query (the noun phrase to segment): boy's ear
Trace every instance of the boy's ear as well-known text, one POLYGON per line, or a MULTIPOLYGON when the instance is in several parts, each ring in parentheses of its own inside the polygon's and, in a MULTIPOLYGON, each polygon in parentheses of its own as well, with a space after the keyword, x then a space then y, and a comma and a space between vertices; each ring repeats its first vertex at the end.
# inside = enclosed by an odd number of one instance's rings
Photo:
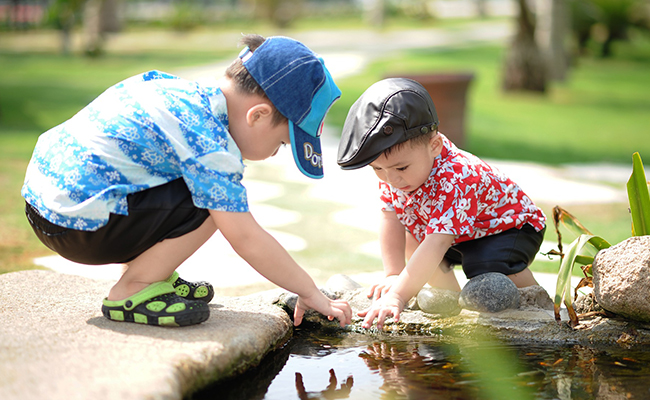
POLYGON ((443 142, 441 137, 437 132, 431 137, 430 142, 430 146, 433 156, 436 157, 442 152, 443 146, 443 142))
POLYGON ((271 106, 267 103, 259 103, 249 108, 246 114, 246 117, 248 125, 251 126, 267 117, 272 116, 273 110, 271 106))

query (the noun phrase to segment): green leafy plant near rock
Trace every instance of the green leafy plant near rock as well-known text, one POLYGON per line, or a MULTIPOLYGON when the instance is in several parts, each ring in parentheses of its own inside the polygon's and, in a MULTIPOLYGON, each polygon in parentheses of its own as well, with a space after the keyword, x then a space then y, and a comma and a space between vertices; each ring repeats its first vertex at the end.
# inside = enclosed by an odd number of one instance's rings
MULTIPOLYGON (((561 257, 554 300, 555 320, 560 321, 560 308, 563 301, 566 305, 569 317, 569 324, 573 327, 578 324, 579 319, 573 307, 573 299, 577 294, 578 289, 585 286, 592 286, 592 264, 598 251, 611 247, 610 243, 600 236, 593 234, 585 227, 572 214, 557 205, 553 210, 553 219, 558 239, 558 250, 549 252, 561 257), (581 266, 585 276, 575 289, 576 294, 571 292, 571 273, 575 265, 581 266), (562 237, 559 226, 565 227, 568 231, 578 237, 568 245, 565 252, 562 245, 562 237)), ((627 188, 632 222, 632 236, 650 235, 650 192, 641 158, 638 152, 633 154, 633 171, 627 184, 627 188)))

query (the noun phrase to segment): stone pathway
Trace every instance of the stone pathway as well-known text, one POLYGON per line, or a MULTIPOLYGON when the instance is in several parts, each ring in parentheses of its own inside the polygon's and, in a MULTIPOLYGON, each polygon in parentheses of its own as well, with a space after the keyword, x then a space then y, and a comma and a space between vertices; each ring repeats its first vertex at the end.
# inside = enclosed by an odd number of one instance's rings
POLYGON ((105 295, 114 282, 46 271, 31 270, 0 275, 0 378, 1 399, 107 400, 179 399, 219 377, 227 377, 255 365, 271 350, 284 343, 291 333, 291 321, 283 310, 262 298, 214 298, 210 305, 211 318, 200 325, 180 328, 165 328, 109 321, 102 315, 97 302, 105 295))

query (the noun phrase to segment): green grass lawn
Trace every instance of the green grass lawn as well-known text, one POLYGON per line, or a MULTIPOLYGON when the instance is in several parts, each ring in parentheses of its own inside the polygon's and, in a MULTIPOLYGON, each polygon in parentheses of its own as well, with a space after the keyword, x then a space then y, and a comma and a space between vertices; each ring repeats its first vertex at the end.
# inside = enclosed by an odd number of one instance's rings
MULTIPOLYGON (((429 71, 472 71, 476 75, 469 94, 466 149, 482 157, 525 160, 551 164, 608 161, 630 165, 632 152, 638 151, 650 161, 650 142, 647 138, 650 119, 650 73, 650 44, 644 39, 618 47, 619 57, 613 60, 581 59, 566 83, 552 85, 547 96, 502 93, 500 89, 500 69, 505 49, 498 47, 474 47, 428 51, 407 51, 375 62, 359 75, 337 81, 344 94, 328 116, 327 123, 338 128, 342 126, 349 107, 370 84, 388 75, 429 71)), ((0 65, 4 66, 0 79, 0 182, 3 186, 0 196, 0 273, 29 268, 33 257, 51 253, 33 236, 24 218, 20 188, 33 146, 39 134, 70 117, 108 87, 133 74, 152 69, 172 71, 178 68, 232 59, 237 51, 199 51, 193 47, 175 52, 148 51, 128 52, 115 51, 100 59, 90 60, 76 56, 64 57, 51 52, 28 52, 5 49, 0 45, 0 65)), ((372 234, 330 223, 327 213, 342 210, 342 206, 325 202, 314 204, 300 195, 306 186, 294 183, 280 182, 270 169, 250 168, 252 178, 279 182, 293 196, 269 201, 274 205, 291 208, 304 214, 300 225, 290 225, 282 230, 304 237, 310 248, 293 256, 314 275, 327 276, 339 272, 364 272, 381 268, 377 259, 358 253, 358 246, 373 239, 372 234)), ((629 219, 625 203, 608 205, 569 207, 570 211, 595 233, 606 232, 605 238, 615 243, 629 236, 629 219)), ((534 269, 556 271, 555 263, 536 263, 534 269)), ((549 227, 546 238, 554 241, 555 235, 549 227)), ((548 216, 555 203, 543 206, 548 216)))
POLYGON ((620 44, 620 58, 609 60, 589 58, 580 60, 578 67, 571 70, 567 82, 552 84, 547 95, 512 93, 505 94, 500 90, 502 62, 505 50, 500 47, 491 47, 408 51, 372 65, 360 76, 339 81, 343 95, 331 112, 330 122, 341 127, 350 106, 370 84, 385 77, 408 73, 468 71, 476 75, 469 89, 466 126, 467 138, 465 149, 481 157, 488 158, 524 160, 552 164, 579 162, 602 162, 631 163, 631 155, 638 150, 642 156, 650 153, 650 40, 645 38, 634 45, 638 52, 632 52, 631 44, 620 44))

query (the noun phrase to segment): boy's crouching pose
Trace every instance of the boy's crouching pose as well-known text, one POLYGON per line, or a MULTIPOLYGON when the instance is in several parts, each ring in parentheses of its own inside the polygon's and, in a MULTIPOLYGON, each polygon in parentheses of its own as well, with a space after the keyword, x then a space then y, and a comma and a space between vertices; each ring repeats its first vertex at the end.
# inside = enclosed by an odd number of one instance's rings
POLYGON ((406 303, 428 282, 432 287, 461 291, 450 265, 461 264, 468 279, 491 271, 505 274, 519 287, 535 285, 536 281, 528 268, 541 244, 545 227, 545 216, 513 181, 473 155, 459 149, 438 130, 438 120, 434 105, 427 91, 418 82, 401 78, 390 78, 372 85, 352 106, 345 123, 339 148, 338 163, 344 169, 354 169, 370 165, 380 180, 381 199, 384 203, 380 227, 380 242, 385 275, 384 281, 371 287, 369 297, 374 297, 373 305, 359 316, 366 316, 362 326, 369 328, 376 317, 378 328, 382 327, 386 317, 391 315, 397 320, 406 303))
POLYGON ((44 244, 67 259, 86 264, 125 263, 128 268, 103 301, 102 311, 108 319, 155 325, 191 325, 205 321, 209 316, 208 303, 215 293, 208 282, 186 282, 174 271, 218 229, 241 257, 269 280, 299 295, 293 322, 300 325, 305 309, 311 308, 339 321, 342 326, 351 321, 351 309, 345 301, 329 301, 275 239, 259 226, 249 211, 246 191, 241 182, 244 169, 243 160, 261 160, 275 155, 281 145, 291 144, 296 163, 305 175, 315 178, 321 177, 320 147, 319 132, 328 108, 341 95, 322 60, 300 42, 287 38, 250 35, 241 40, 246 47, 226 71, 226 76, 215 83, 200 83, 186 80, 158 71, 151 71, 128 79, 113 86, 69 120, 40 136, 27 171, 22 193, 26 201, 26 213, 35 233, 44 244))

